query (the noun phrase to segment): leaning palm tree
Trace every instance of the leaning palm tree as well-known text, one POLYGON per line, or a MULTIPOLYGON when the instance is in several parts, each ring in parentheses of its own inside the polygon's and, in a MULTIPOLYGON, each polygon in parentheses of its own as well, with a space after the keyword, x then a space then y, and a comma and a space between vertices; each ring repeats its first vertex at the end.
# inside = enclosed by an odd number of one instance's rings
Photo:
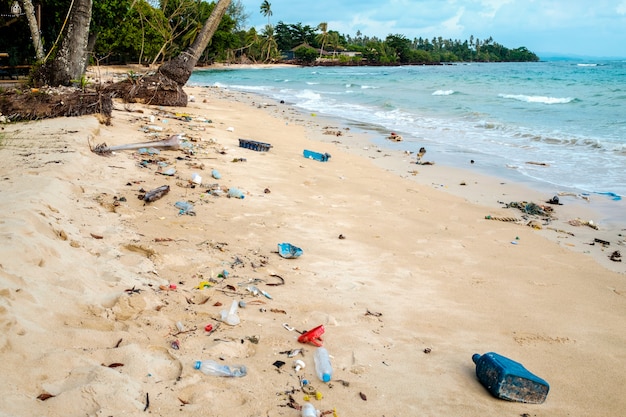
POLYGON ((316 36, 316 40, 320 43, 321 43, 320 55, 320 59, 324 50, 324 46, 328 40, 329 33, 328 35, 328 23, 326 22, 321 22, 316 28, 322 32, 316 36))
POLYGON ((187 106, 187 95, 182 88, 188 81, 196 65, 218 27, 232 0, 218 0, 216 6, 191 45, 177 56, 161 65, 154 76, 147 76, 137 83, 131 80, 124 85, 114 84, 109 88, 122 96, 125 100, 130 101, 142 100, 148 104, 171 106, 187 106))
POLYGON ((273 14, 272 10, 271 9, 271 3, 267 0, 263 0, 263 1, 260 7, 260 13, 264 16, 268 18, 268 25, 270 25, 270 18, 273 14))

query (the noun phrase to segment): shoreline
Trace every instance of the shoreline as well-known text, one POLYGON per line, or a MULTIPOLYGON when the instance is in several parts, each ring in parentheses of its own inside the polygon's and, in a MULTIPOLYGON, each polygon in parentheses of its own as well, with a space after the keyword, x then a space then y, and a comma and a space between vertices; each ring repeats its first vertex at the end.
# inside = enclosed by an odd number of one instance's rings
MULTIPOLYGON (((614 251, 623 251, 626 246, 626 219, 622 215, 626 210, 626 200, 614 201, 602 195, 590 195, 586 200, 572 193, 550 190, 550 186, 530 179, 523 181, 476 170, 474 166, 455 167, 430 160, 434 165, 417 165, 414 156, 402 150, 383 147, 376 144, 384 141, 382 133, 376 129, 366 129, 349 121, 324 115, 312 115, 288 103, 280 103, 271 98, 254 93, 224 89, 234 99, 265 110, 269 114, 287 121, 304 124, 310 138, 373 161, 379 167, 418 184, 451 194, 468 202, 485 208, 485 216, 516 218, 523 220, 524 213, 512 208, 506 208, 506 204, 517 202, 528 202, 554 209, 552 216, 536 232, 550 241, 571 251, 592 257, 603 268, 626 275, 626 263, 613 261, 609 258, 614 251), (555 196, 559 198, 561 205, 546 204, 555 196), (583 223, 590 222, 594 227, 577 224, 577 219, 583 223), (341 132, 341 136, 333 136, 331 132, 341 132), (599 244, 597 240, 611 243, 608 245, 599 244)), ((520 225, 542 218, 528 215, 527 220, 516 223, 520 225)), ((215 87, 193 86, 188 88, 211 88, 215 87)), ((424 161, 429 161, 430 154, 426 154, 424 161)))

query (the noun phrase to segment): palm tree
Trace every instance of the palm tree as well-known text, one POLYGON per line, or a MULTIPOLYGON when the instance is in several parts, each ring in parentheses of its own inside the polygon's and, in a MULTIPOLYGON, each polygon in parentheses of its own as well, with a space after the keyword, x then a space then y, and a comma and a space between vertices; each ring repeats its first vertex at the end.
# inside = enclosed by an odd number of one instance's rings
POLYGON ((263 33, 262 48, 262 53, 265 57, 264 62, 269 62, 278 55, 278 49, 273 26, 268 24, 265 28, 263 33))
POLYGON ((272 10, 271 9, 271 3, 267 0, 263 0, 263 1, 260 7, 260 13, 264 16, 268 18, 268 25, 270 25, 270 18, 273 14, 272 10))
POLYGON ((322 32, 316 36, 316 40, 321 43, 320 55, 320 59, 321 58, 324 48, 325 45, 328 39, 328 23, 326 22, 321 22, 316 28, 322 32))
MULTIPOLYGON (((205 50, 213 35, 216 31, 220 23, 222 18, 230 5, 231 0, 219 0, 192 44, 177 56, 161 65, 158 71, 163 75, 173 81, 181 88, 185 85, 204 50, 205 50)), ((184 102, 183 106, 186 105, 186 96, 184 102)))

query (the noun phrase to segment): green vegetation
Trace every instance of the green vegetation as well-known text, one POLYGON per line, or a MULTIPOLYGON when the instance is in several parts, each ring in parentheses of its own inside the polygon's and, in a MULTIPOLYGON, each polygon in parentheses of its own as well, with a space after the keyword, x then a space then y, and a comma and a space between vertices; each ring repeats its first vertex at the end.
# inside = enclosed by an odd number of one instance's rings
MULTIPOLYGON (((490 38, 482 40, 472 37, 468 40, 409 38, 401 34, 390 34, 385 38, 369 37, 358 31, 354 36, 338 33, 325 21, 314 27, 300 23, 271 22, 274 12, 268 0, 259 0, 258 12, 267 18, 267 25, 258 32, 256 28, 246 28, 247 15, 240 0, 233 0, 227 12, 201 58, 199 64, 218 62, 273 62, 286 61, 307 64, 344 65, 376 65, 431 64, 458 62, 538 61, 539 57, 524 47, 509 49, 490 38)), ((214 2, 195 0, 94 0, 90 31, 89 53, 92 64, 159 64, 174 57, 190 45, 215 6, 214 2)), ((8 65, 31 65, 35 63, 35 51, 26 17, 12 18, 0 13, 0 51, 10 53, 8 65)), ((64 22, 72 0, 47 0, 41 7, 41 37, 46 53, 51 49, 64 22)))

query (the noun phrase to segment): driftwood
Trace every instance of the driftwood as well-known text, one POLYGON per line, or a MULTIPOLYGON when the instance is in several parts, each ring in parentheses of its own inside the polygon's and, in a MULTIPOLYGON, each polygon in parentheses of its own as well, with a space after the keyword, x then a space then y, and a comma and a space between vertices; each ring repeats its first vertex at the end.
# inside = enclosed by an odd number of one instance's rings
POLYGON ((108 154, 114 151, 127 150, 135 150, 143 148, 151 148, 169 150, 177 150, 181 148, 182 138, 182 134, 178 134, 169 137, 168 139, 157 141, 128 144, 113 146, 109 147, 105 143, 99 144, 94 147, 90 147, 92 152, 103 155, 108 154))
POLYGON ((170 189, 169 185, 165 185, 149 191, 143 196, 143 200, 148 203, 153 202, 161 198, 165 195, 170 191, 170 189))
POLYGON ((102 115, 105 123, 109 125, 113 107, 111 94, 104 93, 100 91, 87 91, 63 88, 65 89, 43 89, 25 92, 16 89, 4 91, 0 95, 0 112, 9 120, 14 122, 61 117, 70 117, 94 114, 102 115))

